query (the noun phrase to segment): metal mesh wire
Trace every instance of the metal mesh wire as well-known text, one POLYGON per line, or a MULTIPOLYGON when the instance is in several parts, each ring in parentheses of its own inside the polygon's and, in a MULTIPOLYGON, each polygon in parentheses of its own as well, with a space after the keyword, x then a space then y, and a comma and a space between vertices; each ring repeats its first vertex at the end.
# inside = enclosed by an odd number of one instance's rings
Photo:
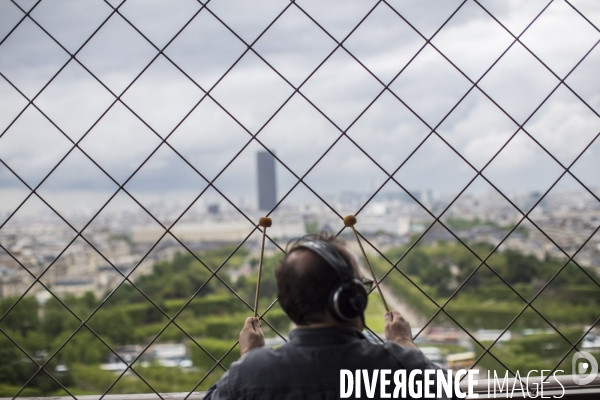
MULTIPOLYGON (((566 89, 596 116, 600 115, 565 81, 599 44, 597 40, 574 67, 561 77, 520 39, 554 3, 562 0, 551 0, 540 10, 519 35, 515 35, 486 7, 485 2, 463 0, 432 35, 423 34, 400 12, 386 1, 378 0, 342 40, 337 39, 300 4, 293 1, 285 3, 276 16, 252 42, 247 41, 212 9, 210 0, 205 3, 198 0, 200 7, 190 15, 174 36, 163 46, 158 46, 120 11, 126 0, 116 5, 108 1, 111 12, 76 51, 71 52, 32 15, 41 0, 27 10, 19 1, 11 0, 23 15, 0 42, 1 47, 22 23, 33 23, 69 56, 42 88, 31 96, 1 72, 1 77, 27 101, 25 107, 0 135, 0 140, 28 108, 34 108, 70 142, 70 149, 36 186, 31 186, 1 157, 0 163, 28 188, 29 194, 1 225, 1 230, 30 198, 38 198, 74 231, 75 235, 54 260, 39 274, 34 274, 5 247, 0 245, 34 280, 29 287, 1 317, 3 321, 36 284, 41 285, 77 319, 79 326, 43 363, 39 363, 5 331, 0 329, 37 367, 37 371, 23 386, 17 397, 36 375, 45 373, 74 398, 73 394, 47 370, 48 364, 81 329, 86 328, 118 358, 128 366, 105 391, 105 396, 126 372, 132 371, 159 396, 163 398, 133 366, 167 328, 174 325, 214 361, 214 366, 198 382, 190 394, 217 368, 226 369, 222 364, 223 360, 237 346, 237 342, 221 357, 215 357, 209 352, 175 320, 211 280, 217 279, 250 311, 253 307, 217 274, 235 253, 260 228, 256 226, 217 268, 211 268, 171 230, 175 225, 209 189, 216 191, 252 225, 256 223, 223 192, 213 184, 248 146, 255 143, 271 153, 281 167, 295 177, 296 182, 279 201, 278 206, 298 187, 306 188, 342 220, 339 211, 307 183, 306 177, 340 140, 347 139, 386 176, 385 180, 355 212, 358 216, 386 185, 395 184, 415 201, 433 220, 420 236, 397 261, 388 259, 367 237, 361 235, 389 265, 389 269, 379 280, 384 283, 389 274, 400 274, 436 305, 437 311, 422 328, 421 333, 439 315, 444 315, 460 327, 460 323, 445 308, 480 269, 488 269, 513 291, 525 305, 502 332, 507 332, 518 318, 528 310, 532 310, 559 334, 571 347, 554 369, 579 345, 584 336, 573 343, 532 304, 561 272, 571 263, 575 265, 596 284, 600 285, 574 258, 597 232, 600 226, 574 251, 566 251, 531 218, 530 214, 565 175, 573 178, 598 202, 599 197, 571 172, 571 168, 600 135, 596 135, 570 164, 564 164, 529 132, 525 125, 558 89, 566 89), (214 178, 208 179, 167 140, 205 99, 210 99, 242 129, 248 134, 243 146, 214 178), (119 193, 126 195, 141 208, 165 231, 131 271, 125 274, 91 241, 82 233, 119 193), (87 318, 81 318, 40 280, 76 240, 83 240, 121 276, 122 280, 87 318), (300 96, 336 129, 338 137, 303 175, 299 175, 261 141, 260 134, 294 96, 300 96), (383 94, 391 95, 427 127, 429 132, 399 166, 390 173, 347 133, 383 94), (164 237, 171 237, 210 272, 210 277, 172 317, 134 283, 132 275, 164 237), (435 225, 441 225, 477 259, 479 264, 441 305, 397 266, 435 225), (162 146, 168 147, 207 184, 171 225, 164 224, 125 186, 162 146), (482 179, 523 216, 487 256, 482 257, 444 223, 441 218, 476 179, 482 179), (169 321, 134 360, 127 362, 99 335, 87 323, 123 284, 131 285, 169 321), (167 135, 161 135, 123 100, 124 93, 135 84, 160 56, 164 58, 204 94, 167 135), (79 145, 115 104, 123 106, 155 135, 158 141, 154 149, 125 181, 120 183, 79 145), (39 188, 72 152, 78 150, 109 178, 118 188, 83 227, 75 227, 38 192, 39 188), (263 57, 254 45, 289 10, 301 13, 334 42, 335 46, 300 84, 295 85, 263 57), (521 131, 562 168, 561 174, 528 211, 522 209, 482 173, 521 131), (564 254, 566 260, 549 281, 544 284, 531 299, 527 299, 510 285, 487 261, 523 222, 530 223, 564 254), (272 70, 292 91, 255 133, 211 94, 247 54, 253 54, 272 70), (440 212, 433 212, 394 177, 430 137, 438 138, 469 167, 475 174, 449 204, 440 212), (37 105, 36 100, 70 63, 76 63, 113 96, 111 104, 79 140, 74 140, 37 105), (476 167, 437 131, 440 127, 472 91, 483 95, 518 127, 482 168, 476 167), (493 19, 501 29, 510 35, 511 43, 476 80, 462 70, 432 41, 467 3, 474 4, 493 19), (433 50, 468 82, 469 88, 436 125, 431 124, 389 88, 425 49, 433 50), (378 7, 387 7, 425 41, 407 63, 389 82, 385 82, 348 49, 346 42, 378 7), (222 75, 209 87, 202 86, 164 52, 201 13, 209 13, 246 48, 222 75), (338 50, 350 57, 380 85, 377 94, 344 129, 301 90, 338 50), (503 58, 512 47, 519 44, 559 81, 553 89, 521 123, 480 86, 480 82, 503 58), (126 22, 153 49, 154 55, 146 65, 120 93, 114 91, 80 60, 79 54, 112 18, 126 22)), ((510 371, 503 361, 489 352, 502 335, 489 346, 482 345, 468 330, 463 328, 467 335, 484 350, 474 365, 489 354, 510 371)), ((573 3, 565 1, 594 31, 600 31, 573 3)), ((262 310, 261 317, 266 316, 275 303, 262 310)), ((263 322, 284 338, 267 320, 263 322)), ((277 242, 271 239, 271 243, 284 252, 277 242)))

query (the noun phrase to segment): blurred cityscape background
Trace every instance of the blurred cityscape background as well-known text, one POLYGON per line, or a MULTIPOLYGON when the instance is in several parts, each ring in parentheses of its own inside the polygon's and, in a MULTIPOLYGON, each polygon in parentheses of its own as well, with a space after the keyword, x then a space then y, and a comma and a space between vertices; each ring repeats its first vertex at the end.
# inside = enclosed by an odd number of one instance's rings
MULTIPOLYGON (((571 355, 578 350, 600 354, 600 139, 600 7, 594 0, 460 1, 451 0, 311 1, 98 1, 86 3, 17 0, 0 5, 0 397, 196 391, 208 389, 238 357, 237 337, 246 317, 252 315, 261 233, 255 225, 263 214, 271 217, 259 309, 269 347, 283 344, 292 325, 277 303, 273 272, 290 239, 324 230, 340 235, 358 256, 358 246, 341 221, 345 215, 355 214, 365 247, 389 303, 410 320, 418 347, 444 368, 476 368, 504 375, 546 369, 571 374, 571 355)), ((366 319, 369 340, 383 340, 384 308, 377 292, 370 293, 366 319)))

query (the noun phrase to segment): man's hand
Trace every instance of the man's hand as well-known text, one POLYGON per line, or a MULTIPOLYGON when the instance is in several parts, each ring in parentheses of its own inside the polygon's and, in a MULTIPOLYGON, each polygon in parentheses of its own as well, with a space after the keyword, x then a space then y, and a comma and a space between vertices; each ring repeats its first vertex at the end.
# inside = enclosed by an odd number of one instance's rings
POLYGON ((385 314, 385 335, 387 339, 393 341, 402 346, 417 348, 413 342, 411 329, 409 324, 401 315, 398 311, 390 311, 385 314))
POLYGON ((255 348, 260 347, 265 345, 264 335, 260 327, 261 326, 258 318, 248 317, 245 321, 243 328, 239 335, 240 351, 241 357, 249 351, 255 348))

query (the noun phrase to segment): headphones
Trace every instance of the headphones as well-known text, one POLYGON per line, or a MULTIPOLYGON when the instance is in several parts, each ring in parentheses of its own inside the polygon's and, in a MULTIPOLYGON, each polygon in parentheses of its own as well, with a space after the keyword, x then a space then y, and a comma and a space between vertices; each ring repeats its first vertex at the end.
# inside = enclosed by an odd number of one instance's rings
POLYGON ((337 250, 329 241, 306 239, 297 243, 296 247, 308 249, 322 258, 336 273, 342 282, 334 287, 329 296, 328 304, 328 308, 332 315, 336 318, 343 321, 350 321, 362 316, 367 306, 367 293, 366 289, 361 281, 355 278, 353 271, 346 261, 337 250))

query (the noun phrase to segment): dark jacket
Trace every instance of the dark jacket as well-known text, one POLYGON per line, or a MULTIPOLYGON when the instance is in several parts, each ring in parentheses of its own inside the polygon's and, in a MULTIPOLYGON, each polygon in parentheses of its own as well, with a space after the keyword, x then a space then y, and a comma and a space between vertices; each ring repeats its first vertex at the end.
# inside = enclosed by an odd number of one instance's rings
MULTIPOLYGON (((439 369, 436 365, 430 362, 421 351, 400 346, 392 342, 387 342, 383 345, 370 342, 357 329, 340 327, 330 328, 297 328, 289 333, 289 342, 276 349, 265 347, 253 349, 238 361, 233 363, 230 368, 215 385, 210 388, 205 398, 210 400, 275 399, 340 399, 340 369, 346 369, 352 371, 360 370, 389 369, 393 371, 404 369, 409 373, 412 369, 439 369)), ((379 398, 379 387, 377 387, 375 398, 379 398)), ((362 398, 367 398, 363 387, 362 398)))

